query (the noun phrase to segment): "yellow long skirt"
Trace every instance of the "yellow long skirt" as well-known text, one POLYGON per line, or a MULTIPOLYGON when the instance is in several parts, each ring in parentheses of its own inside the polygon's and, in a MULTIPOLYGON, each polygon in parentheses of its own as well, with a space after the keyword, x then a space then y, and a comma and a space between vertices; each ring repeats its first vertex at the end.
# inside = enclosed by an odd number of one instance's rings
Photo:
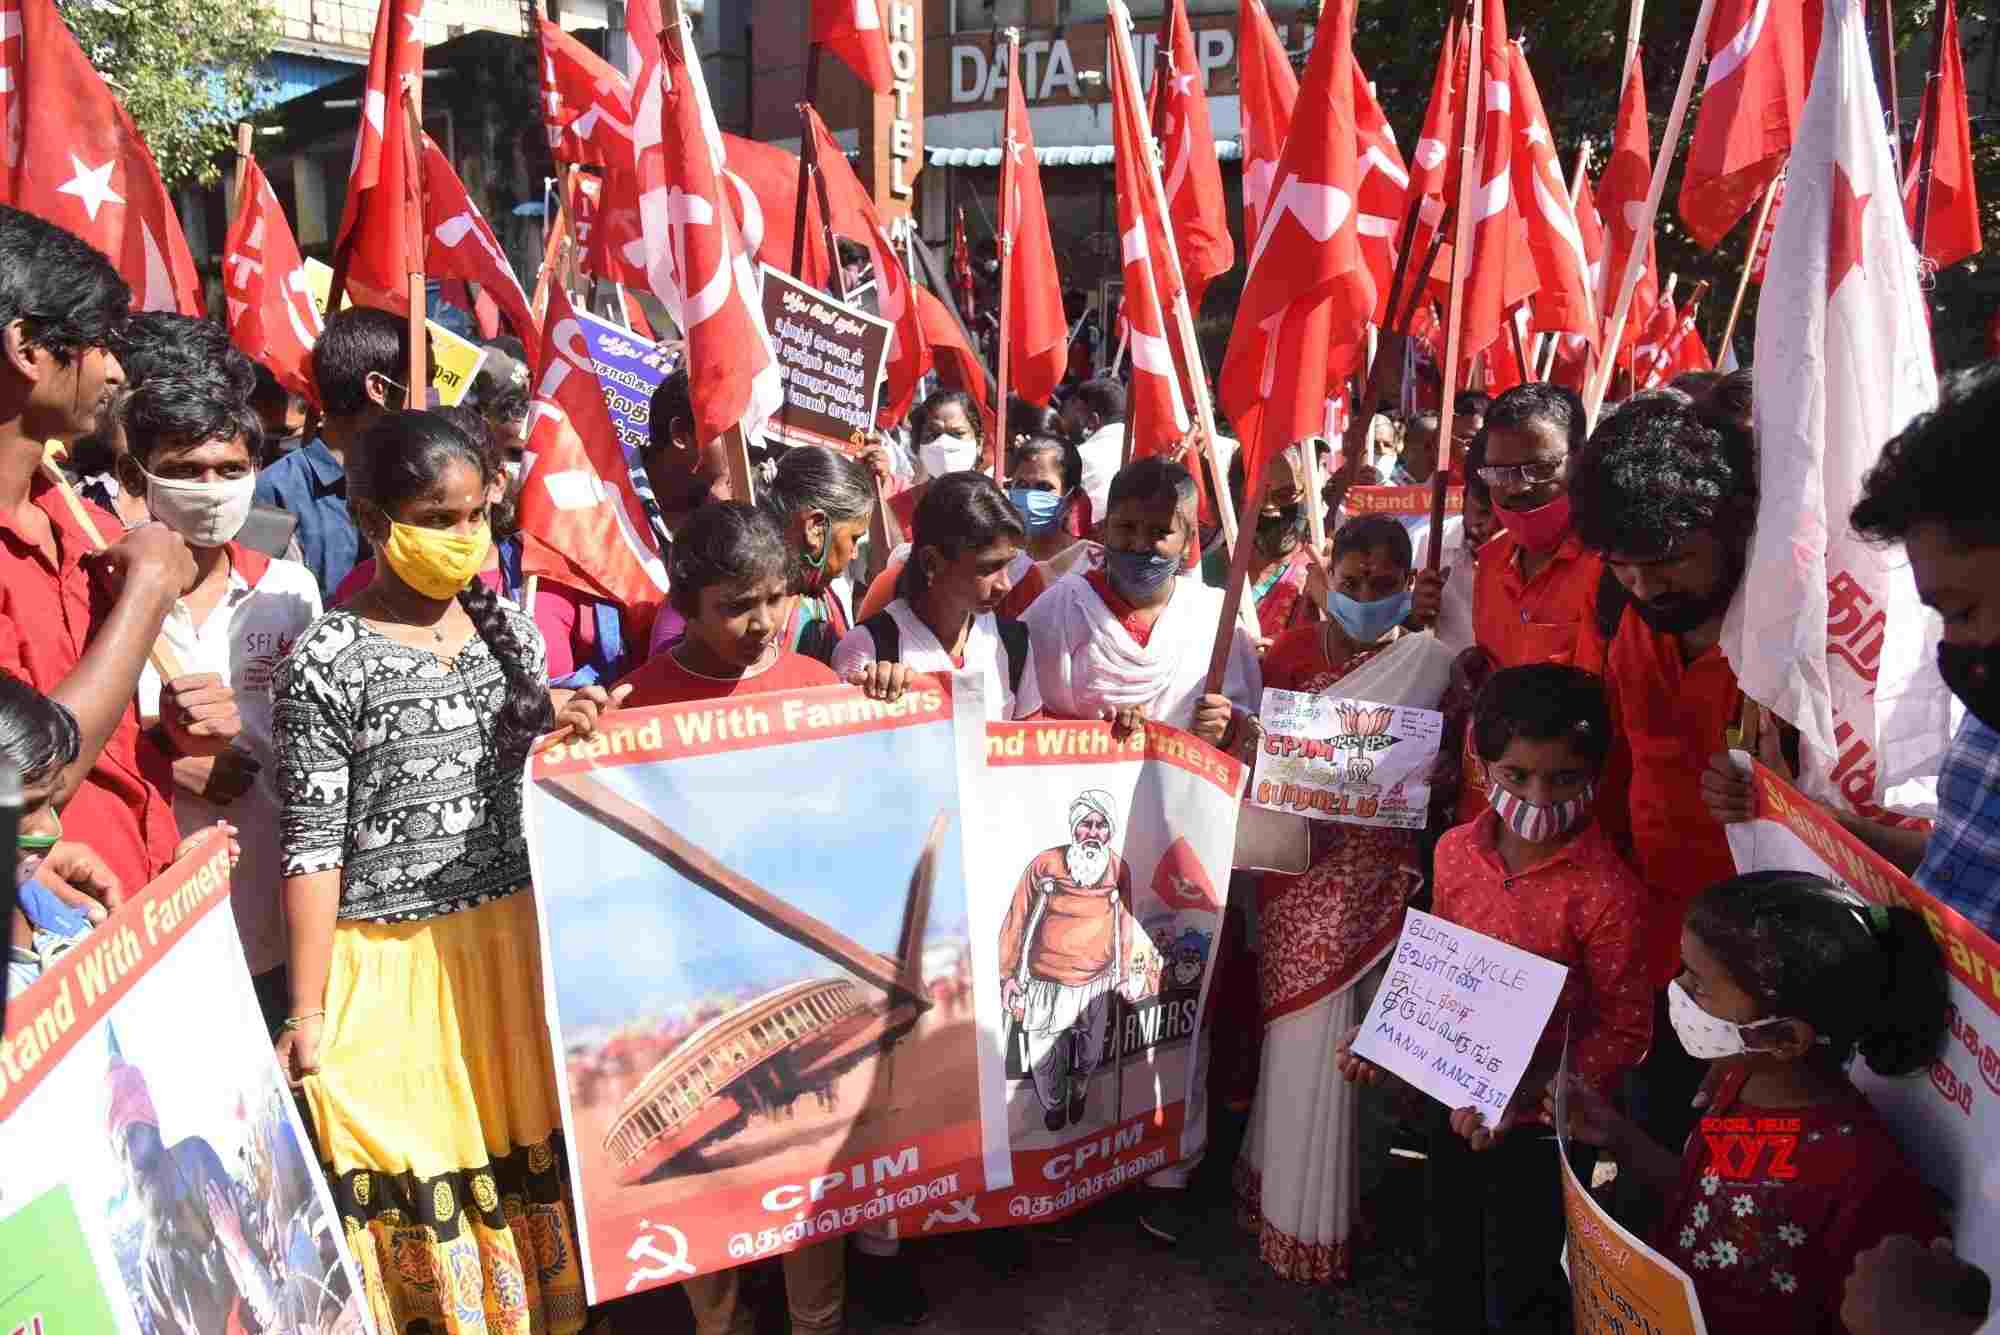
POLYGON ((340 921, 332 945, 319 1071, 303 1089, 350 1247, 355 1253, 376 1325, 386 1335, 426 1329, 444 1335, 565 1335, 583 1328, 585 1305, 552 1058, 547 1038, 538 937, 532 894, 524 890, 473 909, 405 925, 340 921))

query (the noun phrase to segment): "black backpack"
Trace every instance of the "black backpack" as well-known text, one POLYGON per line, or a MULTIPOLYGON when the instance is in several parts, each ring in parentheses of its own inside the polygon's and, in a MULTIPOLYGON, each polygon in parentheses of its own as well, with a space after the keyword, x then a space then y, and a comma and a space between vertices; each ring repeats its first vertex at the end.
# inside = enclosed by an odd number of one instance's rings
MULTIPOLYGON (((996 617, 996 626, 1007 658, 1010 690, 1018 695, 1029 652, 1029 634, 1025 624, 1017 620, 996 617)), ((860 626, 869 632, 875 647, 876 661, 900 662, 900 628, 892 614, 886 609, 864 620, 860 626)))

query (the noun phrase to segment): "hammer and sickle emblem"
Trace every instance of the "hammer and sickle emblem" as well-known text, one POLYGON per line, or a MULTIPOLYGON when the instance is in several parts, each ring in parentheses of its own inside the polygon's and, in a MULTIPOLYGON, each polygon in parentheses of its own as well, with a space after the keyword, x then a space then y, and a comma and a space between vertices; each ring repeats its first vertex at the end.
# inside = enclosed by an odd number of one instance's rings
POLYGON ((640 1225, 641 1235, 635 1239, 627 1253, 627 1260, 634 1262, 653 1262, 636 1268, 626 1284, 626 1292, 630 1293, 641 1284, 681 1276, 693 1276, 697 1271, 687 1260, 687 1239, 681 1231, 670 1225, 655 1225, 643 1220, 640 1225), (671 1252, 664 1252, 655 1245, 654 1233, 663 1234, 674 1248, 671 1252))

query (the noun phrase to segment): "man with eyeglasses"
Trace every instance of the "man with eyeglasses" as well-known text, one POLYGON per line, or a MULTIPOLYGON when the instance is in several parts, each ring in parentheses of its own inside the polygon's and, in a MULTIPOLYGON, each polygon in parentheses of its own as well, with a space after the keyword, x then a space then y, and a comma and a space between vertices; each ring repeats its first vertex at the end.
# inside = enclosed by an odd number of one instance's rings
POLYGON ((317 437, 283 456, 259 474, 254 495, 256 503, 285 509, 298 519, 296 537, 302 561, 312 572, 327 603, 360 558, 360 534, 346 507, 346 457, 376 421, 386 414, 422 404, 402 382, 409 372, 408 322, 402 317, 368 307, 350 307, 329 318, 312 354, 312 371, 324 414, 317 437))

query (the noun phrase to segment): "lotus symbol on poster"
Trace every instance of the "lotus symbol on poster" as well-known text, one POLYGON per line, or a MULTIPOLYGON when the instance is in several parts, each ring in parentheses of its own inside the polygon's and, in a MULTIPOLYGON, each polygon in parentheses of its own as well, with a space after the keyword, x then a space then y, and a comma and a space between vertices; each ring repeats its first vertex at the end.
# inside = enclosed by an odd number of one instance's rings
POLYGON ((640 1286, 671 1278, 677 1275, 692 1276, 697 1272, 687 1259, 687 1239, 681 1231, 670 1225, 656 1225, 642 1219, 639 1233, 627 1253, 627 1259, 634 1262, 652 1262, 652 1265, 639 1265, 627 1281, 626 1292, 630 1293, 640 1286), (655 1245, 654 1234, 664 1235, 673 1248, 673 1252, 663 1252, 655 1245))

